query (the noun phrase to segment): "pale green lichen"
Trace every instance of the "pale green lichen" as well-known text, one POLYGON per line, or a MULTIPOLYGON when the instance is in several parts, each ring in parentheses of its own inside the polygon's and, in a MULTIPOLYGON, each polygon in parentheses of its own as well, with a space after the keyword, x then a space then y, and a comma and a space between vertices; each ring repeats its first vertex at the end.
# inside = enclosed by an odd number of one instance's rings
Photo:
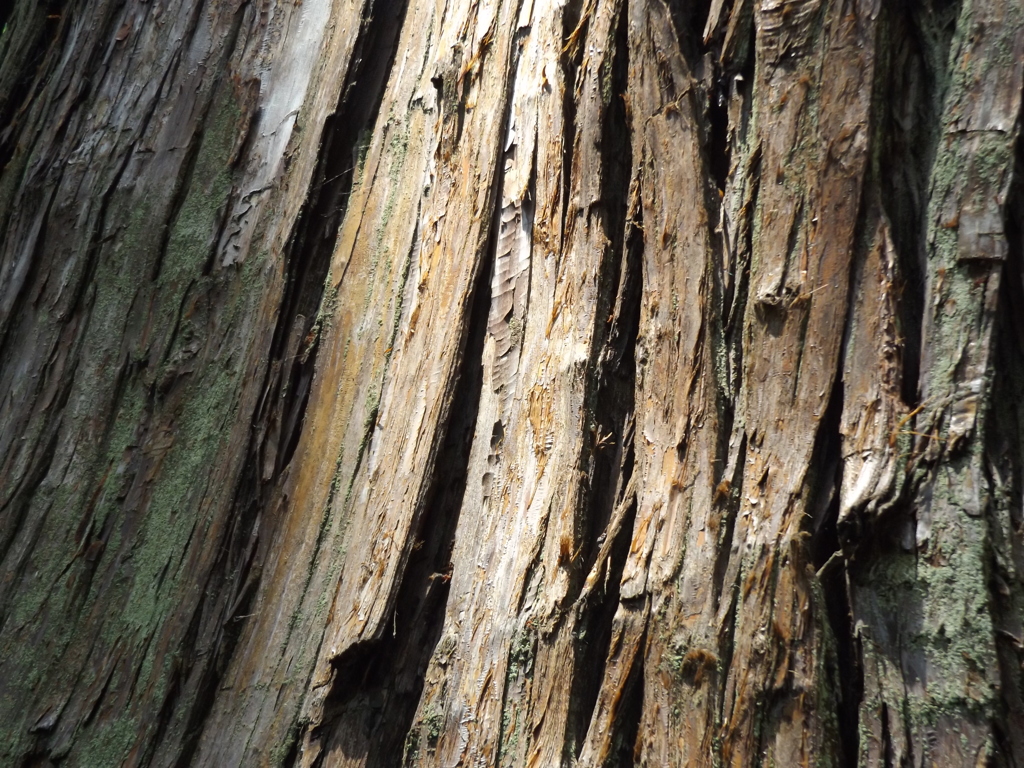
MULTIPOLYGON (((163 655, 154 639, 161 631, 180 595, 184 551, 194 529, 202 530, 206 522, 199 500, 209 493, 202 480, 215 470, 233 418, 241 383, 235 358, 202 360, 193 374, 177 374, 181 394, 174 415, 161 412, 161 403, 148 401, 149 385, 142 375, 121 368, 120 357, 132 313, 140 312, 152 296, 156 306, 152 326, 167 339, 166 361, 186 344, 201 350, 206 329, 186 316, 179 318, 190 291, 195 295, 212 288, 212 278, 201 275, 211 255, 214 232, 232 188, 227 159, 234 145, 238 108, 229 96, 216 104, 206 129, 188 189, 171 231, 155 285, 150 282, 161 238, 153 220, 162 214, 145 203, 137 206, 129 193, 117 193, 110 202, 108 217, 127 222, 114 244, 101 252, 93 284, 89 328, 82 347, 87 350, 67 409, 69 422, 86 435, 96 414, 113 408, 112 426, 99 442, 78 444, 75 486, 63 485, 51 491, 46 527, 58 526, 64 531, 42 537, 34 554, 40 566, 30 588, 21 591, 13 609, 24 623, 46 624, 48 644, 23 648, 8 667, 27 671, 21 689, 26 693, 42 683, 70 690, 94 683, 90 675, 107 672, 90 666, 82 680, 75 679, 84 658, 67 665, 71 639, 91 626, 94 605, 100 600, 119 607, 102 621, 95 649, 131 659, 131 669, 114 665, 107 687, 113 692, 137 679, 135 687, 157 702, 168 689, 175 653, 163 655), (139 510, 121 511, 128 487, 139 480, 124 472, 144 455, 135 437, 139 423, 158 424, 161 419, 173 419, 175 438, 160 462, 142 462, 157 469, 139 510), (86 571, 84 551, 68 538, 92 498, 96 501, 86 532, 111 531, 99 565, 110 577, 93 579, 86 571), (90 578, 88 595, 81 595, 78 579, 90 578), (109 521, 128 514, 132 521, 109 521), (58 614, 72 618, 57 622, 58 614)), ((108 720, 96 720, 80 731, 66 749, 67 759, 79 765, 116 765, 155 722, 142 724, 124 712, 108 720)), ((231 327, 254 311, 261 282, 251 273, 258 268, 258 260, 236 272, 237 280, 226 274, 219 277, 229 292, 223 327, 231 327)), ((143 368, 151 352, 147 348, 128 348, 128 361, 143 368)), ((12 734, 6 740, 9 755, 22 750, 21 737, 12 734)), ((7 712, 22 696, 9 694, 3 705, 7 712)))
POLYGON ((428 745, 432 747, 437 743, 443 731, 444 719, 443 713, 435 702, 426 711, 423 718, 423 725, 427 739, 428 745))

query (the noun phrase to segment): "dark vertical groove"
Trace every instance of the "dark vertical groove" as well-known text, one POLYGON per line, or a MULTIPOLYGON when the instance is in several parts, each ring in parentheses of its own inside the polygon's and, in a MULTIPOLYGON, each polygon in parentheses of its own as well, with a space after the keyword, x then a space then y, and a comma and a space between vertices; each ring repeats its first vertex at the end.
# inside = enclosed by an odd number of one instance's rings
MULTIPOLYGON (((715 77, 716 83, 712 91, 708 93, 704 126, 705 139, 704 139, 706 162, 716 188, 712 191, 723 195, 728 179, 731 160, 731 147, 728 134, 728 95, 725 83, 717 82, 719 77, 715 77)), ((717 205, 709 210, 713 211, 717 209, 717 205)))
MULTIPOLYGON (((824 595, 828 624, 836 644, 836 673, 839 685, 837 708, 839 747, 839 768, 855 768, 858 764, 860 744, 859 730, 860 708, 864 692, 864 677, 860 644, 855 628, 845 569, 837 568, 826 569, 820 578, 821 588, 824 595)), ((838 511, 838 494, 835 500, 836 514, 838 511)))
MULTIPOLYGON (((837 357, 835 378, 827 405, 818 427, 812 452, 808 481, 811 486, 804 529, 809 535, 809 555, 820 585, 825 613, 823 621, 835 644, 832 650, 826 643, 824 654, 832 684, 837 685, 835 711, 838 730, 838 768, 854 768, 858 765, 859 747, 859 717, 864 685, 861 657, 855 634, 851 603, 848 592, 845 567, 836 567, 835 557, 842 561, 838 522, 843 474, 843 437, 841 430, 844 401, 843 373, 846 354, 844 342, 837 357)), ((850 292, 858 282, 854 278, 855 264, 859 259, 851 259, 850 292)), ((863 232, 865 217, 862 210, 858 224, 863 232)), ((856 250, 863 256, 862 247, 856 250)))
MULTIPOLYGON (((730 400, 734 401, 740 391, 743 366, 743 327, 748 298, 749 284, 749 268, 754 246, 754 232, 758 206, 762 167, 761 149, 757 148, 744 161, 745 168, 736 171, 746 173, 750 190, 741 212, 744 220, 736 227, 737 234, 742 236, 743 244, 736 246, 735 261, 733 268, 732 290, 727 311, 723 318, 723 339, 726 351, 728 384, 730 400)), ((735 402, 730 402, 730 408, 734 410, 735 402)))
POLYGON ((9 2, 0 7, 0 34, 6 31, 6 25, 14 9, 14 2, 9 2))
POLYGON ((702 68, 700 60, 704 50, 703 37, 703 30, 708 17, 711 4, 711 0, 662 0, 668 9, 674 25, 677 39, 680 44, 680 49, 692 73, 702 68))
POLYGON ((601 220, 608 243, 600 269, 593 352, 588 368, 593 372, 588 385, 586 400, 592 423, 588 452, 593 467, 585 535, 589 538, 582 553, 584 564, 592 561, 599 547, 595 540, 607 523, 616 504, 615 493, 620 467, 625 465, 616 454, 632 450, 623 441, 627 418, 632 411, 635 394, 635 367, 634 356, 639 323, 642 286, 642 231, 632 222, 627 223, 627 194, 632 163, 632 147, 624 99, 628 73, 628 57, 626 33, 627 14, 623 10, 615 32, 611 98, 605 107, 601 129, 601 220), (615 446, 601 438, 610 433, 615 446))
POLYGON ((445 428, 424 510, 412 535, 413 549, 399 585, 394 608, 381 639, 354 646, 334 661, 335 674, 330 693, 324 703, 324 718, 317 730, 323 744, 319 761, 335 750, 364 757, 367 768, 397 768, 401 763, 406 742, 416 736, 410 733, 424 683, 424 675, 442 630, 451 574, 451 557, 468 475, 468 466, 483 381, 483 353, 490 302, 490 256, 478 273, 470 302, 468 333, 453 399, 450 422, 445 428))
MULTIPOLYGON (((718 387, 719 435, 717 448, 716 487, 713 503, 721 508, 720 533, 712 577, 714 606, 717 613, 722 602, 736 521, 740 505, 740 490, 743 486, 747 440, 746 432, 734 436, 736 401, 740 391, 743 366, 743 319, 746 311, 749 283, 749 265, 753 248, 754 227, 760 189, 761 161, 760 149, 748 150, 745 145, 752 98, 749 89, 754 80, 754 56, 755 34, 750 29, 747 54, 743 61, 743 79, 735 83, 732 98, 742 100, 740 125, 728 125, 728 166, 732 166, 733 151, 740 152, 733 174, 741 174, 746 199, 734 228, 738 242, 731 244, 732 272, 728 290, 723 288, 725 276, 720 270, 712 270, 713 289, 721 300, 721 315, 713 332, 722 352, 715 355, 716 364, 724 368, 718 373, 722 386, 718 387), (732 476, 728 475, 732 439, 738 439, 732 476)), ((731 610, 727 629, 719 645, 719 656, 724 660, 731 656, 733 625, 731 610)), ((728 601, 736 602, 735 585, 729 585, 728 601)), ((717 264, 725 264, 724 255, 719 251, 717 264)), ((719 239, 715 246, 723 250, 727 245, 719 239)), ((737 179, 731 178, 726 183, 737 184, 737 179)))
POLYGON ((985 469, 992 498, 987 510, 989 533, 986 544, 988 552, 988 583, 999 670, 1001 698, 992 726, 997 747, 992 766, 1000 768, 1024 765, 1024 597, 1024 419, 1024 140, 1017 138, 1012 184, 1005 209, 1008 258, 1003 268, 999 309, 994 330, 993 379, 989 411, 986 417, 985 469))
MULTIPOLYGON (((16 151, 21 135, 17 125, 35 94, 33 87, 46 82, 45 75, 58 61, 58 54, 63 48, 68 25, 65 12, 66 0, 23 0, 0 4, 0 28, 4 32, 0 49, 0 170, 5 169, 16 151)), ((7 212, 1 212, 0 221, 5 223, 7 212)))
MULTIPOLYGON (((313 332, 338 231, 344 216, 363 134, 375 123, 395 54, 407 4, 404 0, 384 10, 382 0, 369 3, 335 110, 326 118, 320 137, 320 153, 306 201, 297 220, 286 251, 283 295, 270 348, 262 395, 251 420, 254 426, 235 492, 235 513, 208 584, 227 584, 220 601, 222 615, 215 622, 204 662, 192 657, 190 664, 201 664, 195 702, 187 716, 182 751, 175 765, 182 768, 191 762, 205 720, 213 704, 219 682, 227 668, 258 587, 260 573, 253 570, 255 524, 271 502, 274 484, 292 458, 298 439, 315 367, 318 338, 313 332), (268 431, 279 430, 278 451, 270 478, 263 475, 268 431), (293 359, 285 359, 296 334, 306 341, 293 359)), ((193 643, 189 655, 197 651, 193 643)))
MULTIPOLYGON (((629 183, 633 161, 630 127, 625 105, 629 65, 627 13, 622 7, 615 30, 611 68, 612 91, 604 109, 600 148, 602 165, 601 186, 602 221, 609 244, 601 268, 598 305, 595 314, 595 357, 591 360, 587 399, 592 427, 584 453, 589 453, 592 470, 578 544, 581 550, 578 589, 595 562, 619 495, 630 479, 635 458, 629 424, 634 408, 636 379, 635 350, 639 326, 642 288, 642 231, 636 221, 629 220, 629 183)), ((585 740, 603 677, 591 671, 602 669, 611 642, 613 622, 619 602, 619 584, 626 560, 636 507, 633 502, 616 536, 606 565, 608 592, 596 592, 582 609, 576 627, 577 669, 569 695, 572 704, 566 737, 577 758, 585 740)))
POLYGON ((567 218, 572 197, 572 174, 577 132, 576 121, 577 104, 575 91, 577 75, 583 54, 579 39, 585 39, 587 20, 581 17, 582 0, 568 0, 562 11, 563 38, 564 44, 559 59, 564 85, 562 96, 563 113, 562 118, 561 217, 560 230, 562 238, 566 237, 567 218))
POLYGON ((839 369, 829 401, 818 428, 809 466, 815 474, 808 478, 813 487, 805 519, 810 535, 810 546, 812 562, 819 570, 839 548, 837 529, 839 498, 843 472, 841 423, 844 385, 841 376, 843 356, 840 355, 839 369))
POLYGON ((925 294, 927 212, 931 169, 942 133, 942 112, 947 80, 947 60, 960 4, 959 0, 928 0, 917 4, 883 3, 873 111, 877 121, 875 145, 877 152, 869 183, 877 184, 883 206, 891 224, 891 234, 897 252, 900 296, 897 304, 901 332, 904 337, 902 398, 911 408, 917 404, 925 294))
MULTIPOLYGON (((743 488, 745 463, 747 439, 745 433, 740 440, 737 455, 740 459, 736 463, 732 477, 723 477, 720 481, 715 493, 714 504, 721 506, 721 531, 713 570, 711 575, 715 610, 718 613, 725 587, 725 580, 731 555, 731 547, 737 518, 741 501, 739 490, 743 488)), ((720 647, 720 657, 731 650, 731 641, 727 644, 723 643, 720 647)), ((730 592, 734 591, 734 585, 730 585, 730 592)), ((729 600, 735 599, 730 595, 729 600)))
POLYGON ((615 723, 617 731, 613 738, 615 749, 606 762, 607 768, 633 768, 638 762, 640 744, 640 724, 642 719, 647 637, 647 629, 638 641, 638 652, 632 668, 627 678, 615 723))
MULTIPOLYGON (((710 320, 714 362, 718 383, 716 389, 718 428, 714 473, 715 490, 713 501, 720 516, 717 550, 711 578, 714 610, 719 613, 725 585, 744 477, 747 437, 745 433, 733 436, 736 416, 736 400, 740 391, 743 366, 743 319, 746 309, 750 256, 753 251, 753 233, 761 173, 760 150, 749 153, 746 136, 752 100, 749 90, 753 81, 755 34, 750 28, 743 58, 724 60, 720 39, 710 41, 713 59, 721 63, 714 73, 706 73, 706 80, 715 84, 708 96, 707 117, 703 141, 705 164, 717 189, 706 190, 720 199, 711 201, 708 210, 712 225, 711 242, 713 266, 709 271, 713 297, 708 310, 721 310, 710 320), (714 227, 726 228, 721 201, 734 184, 744 190, 746 200, 732 229, 740 242, 726 243, 725 234, 714 227), (731 124, 729 112, 730 100, 740 100, 739 125, 731 124), (738 440, 732 473, 729 477, 730 442, 738 440), (741 76, 735 78, 736 68, 742 68, 741 76), (730 276, 724 271, 729 258, 730 276)), ((730 658, 733 650, 734 612, 730 611, 719 641, 719 659, 730 658)), ((736 601, 736 585, 730 585, 727 600, 736 601)), ((719 708, 725 698, 719 695, 719 708)))
POLYGON ((687 4, 690 16, 687 21, 685 39, 681 41, 683 52, 689 54, 691 69, 703 85, 698 113, 704 117, 698 122, 707 177, 712 183, 705 190, 707 197, 709 220, 715 223, 721 199, 728 183, 733 144, 730 140, 728 107, 730 98, 729 87, 731 78, 722 69, 731 68, 732 62, 722 62, 721 41, 715 40, 703 45, 703 29, 710 10, 710 0, 687 4), (702 57, 705 52, 711 53, 709 57, 702 57))
MULTIPOLYGON (((580 618, 577 630, 580 662, 569 694, 572 708, 568 730, 568 743, 575 746, 574 758, 578 758, 586 739, 602 684, 604 664, 607 659, 613 634, 615 617, 620 601, 620 583, 628 555, 637 506, 634 498, 626 514, 610 552, 607 566, 607 592, 595 594, 587 604, 580 618)), ((638 653, 635 665, 642 666, 642 654, 638 653)), ((632 447, 626 460, 631 464, 633 459, 632 447)))
MULTIPOLYGON (((139 761, 140 766, 151 766, 154 757, 161 747, 173 722, 176 710, 187 683, 188 675, 187 670, 178 660, 171 664, 166 689, 157 717, 157 724, 153 736, 145 748, 143 755, 139 761)), ((195 646, 199 638, 204 608, 208 598, 205 592, 200 598, 187 627, 181 646, 190 648, 195 646)), ((178 765, 185 765, 179 758, 178 765)))

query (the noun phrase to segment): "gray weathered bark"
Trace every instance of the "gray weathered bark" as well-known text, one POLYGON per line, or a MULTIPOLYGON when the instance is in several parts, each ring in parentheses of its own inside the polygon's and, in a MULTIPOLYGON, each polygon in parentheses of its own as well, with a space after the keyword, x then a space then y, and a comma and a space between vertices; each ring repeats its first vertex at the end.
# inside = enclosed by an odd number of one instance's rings
POLYGON ((450 0, 16 0, 0 38, 0 763, 15 765, 585 766, 1024 765, 1024 154, 1019 141, 1024 70, 1024 9, 1017 0, 450 0))

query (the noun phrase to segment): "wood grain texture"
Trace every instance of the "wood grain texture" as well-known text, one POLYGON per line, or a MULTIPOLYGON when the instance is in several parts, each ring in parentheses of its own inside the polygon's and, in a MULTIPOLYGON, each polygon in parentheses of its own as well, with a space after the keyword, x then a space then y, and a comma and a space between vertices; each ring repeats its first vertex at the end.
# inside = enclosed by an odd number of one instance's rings
POLYGON ((6 765, 526 766, 1017 765, 1024 761, 1024 471, 1023 163, 1019 137, 1024 83, 1024 13, 1014 0, 711 0, 703 4, 662 0, 146 0, 18 1, 0 16, 0 749, 6 765))

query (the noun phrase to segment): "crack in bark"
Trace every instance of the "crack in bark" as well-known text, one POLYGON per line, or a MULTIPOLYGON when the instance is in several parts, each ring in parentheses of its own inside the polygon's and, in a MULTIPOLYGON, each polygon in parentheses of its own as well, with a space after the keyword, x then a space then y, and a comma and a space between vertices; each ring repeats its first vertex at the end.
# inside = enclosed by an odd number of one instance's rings
MULTIPOLYGON (((5 30, 3 47, 0 51, 0 155, 0 169, 6 169, 18 148, 20 133, 17 129, 18 118, 28 112, 32 101, 34 87, 46 83, 46 73, 51 71, 63 46, 69 25, 64 11, 68 0, 21 0, 4 5, 0 12, 0 30, 5 30)), ((4 210, 0 216, 0 234, 5 234, 7 220, 10 210, 4 210)))
POLYGON ((562 10, 562 27, 565 44, 560 53, 559 60, 564 86, 561 94, 563 128, 561 170, 561 222, 559 230, 563 239, 559 244, 559 253, 567 247, 565 239, 570 230, 568 218, 574 206, 573 183, 573 159, 577 153, 577 101, 579 81, 579 69, 583 56, 579 43, 580 38, 586 40, 586 33, 592 8, 582 0, 568 0, 562 10))
POLYGON ((946 67, 961 2, 957 0, 932 0, 915 5, 882 4, 883 36, 875 92, 876 127, 874 140, 880 150, 872 172, 885 212, 892 224, 892 235, 898 259, 900 329, 903 337, 902 356, 903 367, 902 398, 911 410, 920 403, 918 387, 925 299, 927 205, 931 170, 941 136, 939 128, 947 78, 946 67))
POLYGON ((1000 309, 995 331, 997 337, 994 354, 995 374, 988 420, 991 424, 986 441, 986 478, 992 497, 987 513, 989 532, 987 542, 989 603, 993 612, 1000 685, 1000 706, 993 714, 993 729, 996 747, 991 763, 994 768, 1007 768, 1024 764, 1024 732, 1018 725, 1024 721, 1024 557, 1024 418, 1021 405, 1024 401, 1024 243, 1024 140, 1017 137, 1013 181, 1005 205, 1008 254, 1001 286, 1000 309))
MULTIPOLYGON (((627 13, 621 13, 615 36, 615 54, 612 65, 612 93, 602 132, 602 200, 608 212, 610 264, 603 270, 603 288, 599 286, 595 354, 588 368, 594 372, 591 386, 593 430, 589 447, 592 470, 582 540, 578 545, 582 558, 579 576, 587 575, 575 600, 577 615, 576 635, 581 670, 601 668, 612 640, 614 619, 619 600, 619 585, 625 563, 636 510, 635 483, 634 421, 636 374, 635 354, 643 288, 641 223, 633 219, 630 208, 634 203, 627 191, 632 166, 633 150, 625 103, 628 69, 627 13), (604 583, 600 599, 591 604, 590 596, 603 575, 604 583)), ((576 674, 571 696, 576 705, 568 725, 567 742, 576 745, 574 759, 580 756, 600 693, 601 678, 597 675, 576 674)))
MULTIPOLYGON (((413 535, 414 549, 403 574, 389 621, 390 631, 377 640, 354 646, 333 661, 334 675, 324 705, 324 716, 313 737, 323 745, 312 766, 324 765, 334 753, 342 752, 350 760, 361 756, 367 768, 397 767, 416 746, 419 736, 412 726, 428 663, 441 634, 451 574, 451 553, 467 478, 467 467, 482 383, 482 360, 489 292, 488 271, 482 269, 472 299, 471 328, 455 394, 452 420, 445 432, 432 483, 425 505, 426 511, 413 535)), ((290 764, 298 764, 298 751, 290 764)))

